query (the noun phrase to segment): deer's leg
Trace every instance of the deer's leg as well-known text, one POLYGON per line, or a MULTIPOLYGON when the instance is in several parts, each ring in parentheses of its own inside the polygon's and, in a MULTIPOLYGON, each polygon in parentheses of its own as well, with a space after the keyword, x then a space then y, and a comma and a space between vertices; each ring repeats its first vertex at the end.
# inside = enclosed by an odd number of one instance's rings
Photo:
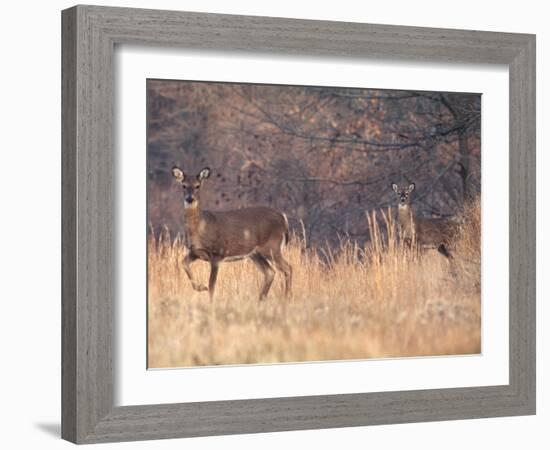
POLYGON ((259 300, 264 300, 268 293, 274 278, 275 272, 271 265, 266 257, 258 253, 254 253, 251 257, 252 260, 261 271, 264 276, 264 284, 260 293, 259 300))
POLYGON ((448 260, 452 260, 452 256, 448 249, 446 245, 442 243, 437 247, 437 251, 447 258, 448 260))
POLYGON ((451 253, 446 245, 442 243, 437 247, 437 251, 446 257, 446 261, 447 261, 451 276, 456 279, 457 277, 457 268, 455 259, 453 257, 452 253, 451 253))
POLYGON ((414 239, 410 237, 405 237, 404 240, 404 244, 413 259, 417 259, 420 257, 421 253, 421 245, 414 239))
POLYGON ((211 264, 211 269, 210 273, 208 290, 209 290, 210 299, 212 300, 214 295, 215 287, 216 282, 219 268, 219 263, 216 261, 211 261, 210 266, 211 264))
POLYGON ((191 253, 187 253, 183 260, 183 266, 184 270, 192 284, 193 289, 199 291, 203 291, 208 290, 206 286, 197 282, 194 277, 191 271, 190 264, 196 260, 197 256, 193 253, 189 252, 191 253))
MULTIPOLYGON (((413 245, 413 240, 412 238, 407 236, 408 237, 404 237, 404 242, 405 246, 409 251, 413 251, 414 252, 418 250, 418 245, 413 245)), ((414 244, 416 244, 415 242, 414 244)))
POLYGON ((281 253, 276 254, 278 255, 274 255, 273 261, 277 270, 281 271, 284 275, 285 281, 285 297, 290 297, 292 280, 292 268, 290 264, 284 259, 281 253))

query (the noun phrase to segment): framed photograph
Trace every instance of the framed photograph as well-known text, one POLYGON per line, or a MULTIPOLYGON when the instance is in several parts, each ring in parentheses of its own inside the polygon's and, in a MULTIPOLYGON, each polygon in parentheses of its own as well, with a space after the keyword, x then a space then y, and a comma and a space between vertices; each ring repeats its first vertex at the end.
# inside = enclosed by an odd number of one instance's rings
POLYGON ((151 79, 147 80, 148 301, 148 368, 272 363, 481 353, 481 94, 452 93, 325 87, 182 81, 151 79))
POLYGON ((533 35, 87 6, 76 6, 62 12, 63 160, 62 437, 77 444, 535 414, 535 39, 533 35))

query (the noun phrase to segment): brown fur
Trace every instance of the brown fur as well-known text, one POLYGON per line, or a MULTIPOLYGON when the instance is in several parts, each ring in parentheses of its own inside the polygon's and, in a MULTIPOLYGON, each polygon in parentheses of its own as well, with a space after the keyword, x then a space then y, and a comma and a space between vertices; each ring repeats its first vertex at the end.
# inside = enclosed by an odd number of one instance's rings
POLYGON ((292 271, 291 267, 282 255, 282 247, 288 236, 288 223, 283 213, 268 207, 254 207, 225 211, 203 211, 200 206, 200 190, 203 180, 209 177, 209 169, 203 169, 196 178, 189 183, 182 171, 175 167, 172 174, 182 185, 184 191, 186 243, 189 251, 184 260, 184 269, 196 291, 208 290, 212 298, 214 291, 220 262, 240 260, 249 257, 264 275, 264 283, 260 293, 260 300, 265 299, 273 281, 276 269, 285 275, 285 295, 290 295, 292 271), (190 264, 199 258, 210 263, 211 270, 208 288, 196 282, 190 269, 190 264))
POLYGON ((416 216, 412 209, 412 195, 415 185, 411 184, 407 187, 400 187, 392 182, 392 188, 398 196, 398 220, 402 233, 405 242, 410 246, 414 241, 419 249, 435 248, 443 255, 449 259, 453 258, 450 249, 457 232, 458 226, 456 221, 452 219, 442 218, 421 218, 416 216))

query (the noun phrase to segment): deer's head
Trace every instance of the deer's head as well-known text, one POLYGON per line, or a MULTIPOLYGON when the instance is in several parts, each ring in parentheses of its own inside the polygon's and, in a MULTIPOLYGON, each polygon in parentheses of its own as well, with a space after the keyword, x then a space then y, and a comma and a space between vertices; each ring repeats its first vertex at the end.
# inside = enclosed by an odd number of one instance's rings
POLYGON ((398 202, 399 207, 405 207, 410 205, 411 201, 412 193, 415 188, 415 184, 412 183, 406 187, 399 187, 396 183, 392 183, 392 188, 398 198, 398 202))
POLYGON ((210 176, 210 170, 208 167, 203 169, 194 177, 189 177, 177 166, 172 168, 172 175, 181 185, 183 192, 184 208, 194 208, 198 207, 200 198, 200 191, 203 181, 210 176))

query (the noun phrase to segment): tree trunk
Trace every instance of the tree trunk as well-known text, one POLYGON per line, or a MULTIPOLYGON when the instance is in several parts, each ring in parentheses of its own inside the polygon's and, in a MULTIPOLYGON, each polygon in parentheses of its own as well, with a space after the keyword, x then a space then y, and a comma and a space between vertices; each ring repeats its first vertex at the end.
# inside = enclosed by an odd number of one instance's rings
POLYGON ((462 128, 458 133, 458 138, 460 159, 459 162, 460 166, 459 173, 461 177, 462 183, 463 202, 468 200, 472 196, 471 187, 471 183, 469 182, 470 168, 470 163, 468 143, 468 132, 466 128, 462 128))

